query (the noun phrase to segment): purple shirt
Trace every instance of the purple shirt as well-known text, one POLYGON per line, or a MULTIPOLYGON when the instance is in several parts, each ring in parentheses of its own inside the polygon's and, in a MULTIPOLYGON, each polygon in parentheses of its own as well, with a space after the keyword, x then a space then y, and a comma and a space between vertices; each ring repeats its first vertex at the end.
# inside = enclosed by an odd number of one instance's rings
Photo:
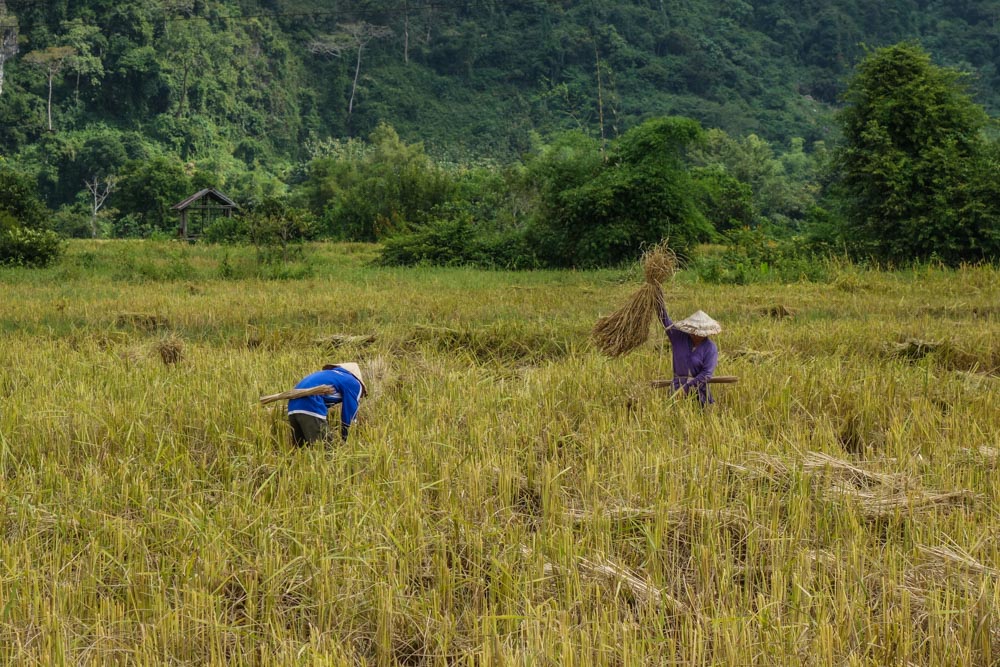
POLYGON ((660 309, 661 320, 665 328, 671 346, 674 374, 672 385, 674 390, 683 389, 686 395, 692 388, 697 388, 699 400, 703 405, 715 402, 709 390, 708 381, 712 376, 718 363, 718 349, 714 342, 706 337, 696 348, 688 334, 672 328, 673 324, 662 303, 660 309))

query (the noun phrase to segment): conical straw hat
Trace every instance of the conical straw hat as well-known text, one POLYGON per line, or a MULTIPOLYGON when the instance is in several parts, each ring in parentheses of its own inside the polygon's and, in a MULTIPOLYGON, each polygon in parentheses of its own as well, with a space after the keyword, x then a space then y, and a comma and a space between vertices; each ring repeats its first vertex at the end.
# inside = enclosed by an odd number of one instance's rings
POLYGON ((674 323, 672 328, 693 335, 705 337, 720 333, 722 329, 720 324, 701 310, 678 322, 674 323))
POLYGON ((338 363, 333 365, 347 371, 357 379, 362 384, 362 395, 367 395, 368 391, 362 376, 361 370, 358 364, 354 362, 346 362, 342 363, 338 363))

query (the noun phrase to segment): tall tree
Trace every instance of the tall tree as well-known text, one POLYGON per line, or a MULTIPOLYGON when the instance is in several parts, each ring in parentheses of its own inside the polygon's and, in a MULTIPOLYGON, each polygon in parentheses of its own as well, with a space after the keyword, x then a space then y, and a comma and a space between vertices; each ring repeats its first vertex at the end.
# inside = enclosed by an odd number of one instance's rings
POLYGON ((75 89, 75 96, 78 101, 79 96, 81 77, 87 76, 92 84, 96 84, 104 75, 104 67, 100 53, 106 48, 106 41, 100 29, 96 26, 87 24, 81 18, 61 23, 62 37, 60 41, 66 46, 72 47, 75 51, 66 61, 66 67, 76 74, 75 89))
POLYGON ((960 71, 933 65, 929 54, 915 43, 903 43, 873 51, 860 63, 845 95, 846 107, 839 115, 845 142, 834 152, 839 174, 839 189, 846 213, 847 237, 863 242, 860 251, 891 261, 904 261, 935 256, 952 263, 980 258, 998 250, 995 245, 1000 223, 996 202, 982 201, 981 179, 997 179, 1000 174, 980 173, 991 162, 984 159, 986 144, 981 131, 987 120, 986 112, 967 95, 960 71))
POLYGON ((354 101, 361 67, 363 50, 372 40, 385 38, 393 34, 392 29, 386 26, 372 24, 363 21, 339 24, 340 31, 315 39, 309 43, 308 48, 312 53, 339 57, 346 50, 353 47, 356 51, 356 63, 348 109, 348 116, 352 114, 354 101))
POLYGON ((165 46, 169 54, 166 68, 173 73, 174 84, 178 90, 178 103, 174 115, 178 119, 184 114, 187 103, 192 75, 197 76, 200 72, 213 68, 218 63, 213 63, 213 54, 207 48, 214 39, 205 21, 198 20, 181 21, 166 35, 165 46))
POLYGON ((0 0, 0 96, 3 92, 5 67, 6 60, 17 54, 18 50, 18 44, 19 28, 17 17, 8 11, 6 5, 5 0, 0 0))
POLYGON ((54 79, 66 66, 71 58, 75 57, 77 52, 72 46, 54 46, 30 52, 24 58, 24 62, 30 66, 43 71, 47 77, 48 87, 47 117, 48 121, 48 130, 53 132, 52 111, 52 100, 54 79))
POLYGON ((109 175, 105 177, 97 176, 84 182, 87 190, 91 197, 90 203, 91 215, 90 224, 92 237, 97 238, 99 234, 98 223, 98 216, 101 210, 108 198, 117 188, 117 177, 113 175, 109 175))

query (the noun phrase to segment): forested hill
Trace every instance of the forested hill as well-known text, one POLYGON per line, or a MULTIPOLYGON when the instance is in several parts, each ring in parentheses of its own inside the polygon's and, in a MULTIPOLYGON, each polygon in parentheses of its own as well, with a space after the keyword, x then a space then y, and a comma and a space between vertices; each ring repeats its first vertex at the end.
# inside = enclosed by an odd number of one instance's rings
POLYGON ((777 143, 801 136, 808 144, 831 136, 830 111, 862 49, 914 38, 940 62, 971 72, 970 89, 994 116, 1000 105, 1000 4, 994 0, 297 0, 0 0, 0 154, 12 156, 46 138, 102 127, 126 133, 125 142, 153 144, 188 161, 221 154, 254 165, 291 164, 306 156, 310 145, 327 138, 365 135, 384 120, 407 141, 423 140, 430 152, 455 158, 515 156, 530 146, 532 134, 580 127, 595 136, 613 137, 651 116, 680 114, 740 136, 753 132, 777 143))

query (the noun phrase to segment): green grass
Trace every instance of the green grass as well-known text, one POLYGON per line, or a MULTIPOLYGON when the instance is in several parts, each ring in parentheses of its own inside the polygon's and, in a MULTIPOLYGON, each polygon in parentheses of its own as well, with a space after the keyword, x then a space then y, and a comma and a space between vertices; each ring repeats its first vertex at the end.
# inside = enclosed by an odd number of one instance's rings
POLYGON ((0 662, 16 664, 818 664, 990 665, 1000 659, 997 450, 1000 446, 1000 274, 993 268, 877 273, 846 267, 829 284, 729 287, 702 285, 682 273, 665 291, 671 312, 682 317, 700 307, 722 322, 720 373, 740 376, 740 383, 716 389, 717 405, 707 411, 647 386, 671 371, 662 334, 624 360, 602 358, 586 340, 591 326, 638 286, 639 271, 513 273, 433 268, 373 269, 371 245, 326 245, 310 248, 300 280, 254 276, 252 251, 164 244, 74 242, 61 264, 41 271, 0 270, 0 496, 5 500, 0 548, 0 662), (257 406, 258 396, 290 388, 302 375, 334 360, 388 365, 347 445, 292 451, 281 414, 257 406), (317 341, 335 334, 376 334, 375 343, 331 349, 317 341), (943 344, 922 357, 906 356, 894 347, 910 337, 943 344), (246 277, 222 279, 218 268, 226 254, 246 277), (865 477, 816 458, 819 453, 883 478, 865 477), (180 345, 180 362, 164 365, 159 348, 180 345), (778 304, 796 316, 777 320, 763 312, 778 304), (934 504, 932 492, 967 494, 934 504), (876 501, 901 501, 881 511, 876 501))

